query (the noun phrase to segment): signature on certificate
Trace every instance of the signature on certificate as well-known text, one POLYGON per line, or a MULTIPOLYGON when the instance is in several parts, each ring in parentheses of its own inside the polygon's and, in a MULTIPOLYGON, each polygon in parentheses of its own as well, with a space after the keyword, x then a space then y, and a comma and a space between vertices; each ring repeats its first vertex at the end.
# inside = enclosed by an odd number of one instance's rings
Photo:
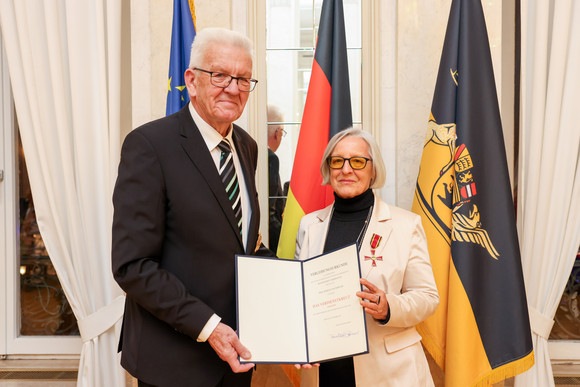
POLYGON ((358 335, 359 333, 359 331, 354 331, 354 332, 349 330, 349 331, 340 332, 333 334, 329 335, 334 339, 339 338, 343 338, 358 335))

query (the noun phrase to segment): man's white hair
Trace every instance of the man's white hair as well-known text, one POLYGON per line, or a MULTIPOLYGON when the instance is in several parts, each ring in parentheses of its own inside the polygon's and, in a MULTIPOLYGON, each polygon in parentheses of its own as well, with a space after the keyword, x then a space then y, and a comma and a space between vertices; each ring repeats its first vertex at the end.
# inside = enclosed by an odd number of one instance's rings
POLYGON ((191 47, 191 52, 190 57, 189 68, 203 67, 204 63, 203 62, 208 48, 214 45, 229 45, 243 49, 252 57, 252 43, 250 39, 238 32, 222 28, 217 28, 213 27, 203 29, 197 32, 191 47))
MULTIPOLYGON (((283 116, 282 112, 279 107, 275 105, 269 104, 267 107, 267 121, 270 123, 276 122, 279 123, 283 121, 283 116)), ((268 124, 268 136, 273 136, 280 126, 280 124, 268 124)))

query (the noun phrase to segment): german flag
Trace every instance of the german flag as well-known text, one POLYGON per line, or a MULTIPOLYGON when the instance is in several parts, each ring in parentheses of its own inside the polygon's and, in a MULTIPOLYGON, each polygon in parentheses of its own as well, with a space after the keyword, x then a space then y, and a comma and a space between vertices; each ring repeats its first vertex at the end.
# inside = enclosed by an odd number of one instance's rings
POLYGON ((196 34, 195 25, 195 8, 193 0, 174 0, 171 45, 166 108, 166 116, 175 113, 188 103, 190 99, 185 85, 184 74, 189 65, 190 53, 192 43, 196 34))
POLYGON ((421 215, 428 240, 429 251, 441 302, 435 314, 418 327, 425 346, 445 373, 446 387, 488 385, 523 372, 535 364, 512 198, 488 38, 482 7, 479 0, 453 0, 451 8, 413 204, 413 211, 421 215))
POLYGON ((283 219, 277 254, 279 258, 294 259, 296 237, 301 217, 306 214, 325 207, 335 200, 329 186, 322 186, 320 167, 322 156, 330 138, 340 131, 352 126, 352 112, 350 95, 344 17, 342 0, 324 0, 321 12, 318 37, 304 111, 283 219))

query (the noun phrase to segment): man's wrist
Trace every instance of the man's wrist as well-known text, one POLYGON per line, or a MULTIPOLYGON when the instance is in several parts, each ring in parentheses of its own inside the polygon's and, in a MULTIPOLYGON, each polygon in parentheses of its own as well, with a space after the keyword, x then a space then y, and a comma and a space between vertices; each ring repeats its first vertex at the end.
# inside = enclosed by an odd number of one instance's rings
POLYGON ((202 330, 196 340, 198 342, 203 342, 207 341, 207 340, 211 334, 215 329, 219 323, 220 323, 221 319, 218 315, 214 314, 213 314, 207 322, 202 330))

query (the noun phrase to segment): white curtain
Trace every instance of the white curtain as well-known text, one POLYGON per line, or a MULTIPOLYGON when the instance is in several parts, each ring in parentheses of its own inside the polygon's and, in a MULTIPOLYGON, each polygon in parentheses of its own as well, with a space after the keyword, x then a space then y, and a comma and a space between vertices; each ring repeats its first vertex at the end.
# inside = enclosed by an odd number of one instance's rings
POLYGON ((573 0, 521 0, 522 31, 521 124, 519 171, 518 225, 522 252, 522 262, 529 306, 536 365, 527 372, 516 377, 515 386, 555 386, 548 351, 548 339, 556 310, 569 275, 580 243, 580 122, 578 118, 580 107, 580 2, 573 0))
POLYGON ((14 99, 38 222, 43 239, 67 298, 77 319, 83 343, 77 386, 122 386, 125 379, 117 354, 118 323, 122 315, 124 299, 112 277, 110 259, 112 206, 111 198, 120 147, 121 0, 0 0, 0 17, 14 99))

